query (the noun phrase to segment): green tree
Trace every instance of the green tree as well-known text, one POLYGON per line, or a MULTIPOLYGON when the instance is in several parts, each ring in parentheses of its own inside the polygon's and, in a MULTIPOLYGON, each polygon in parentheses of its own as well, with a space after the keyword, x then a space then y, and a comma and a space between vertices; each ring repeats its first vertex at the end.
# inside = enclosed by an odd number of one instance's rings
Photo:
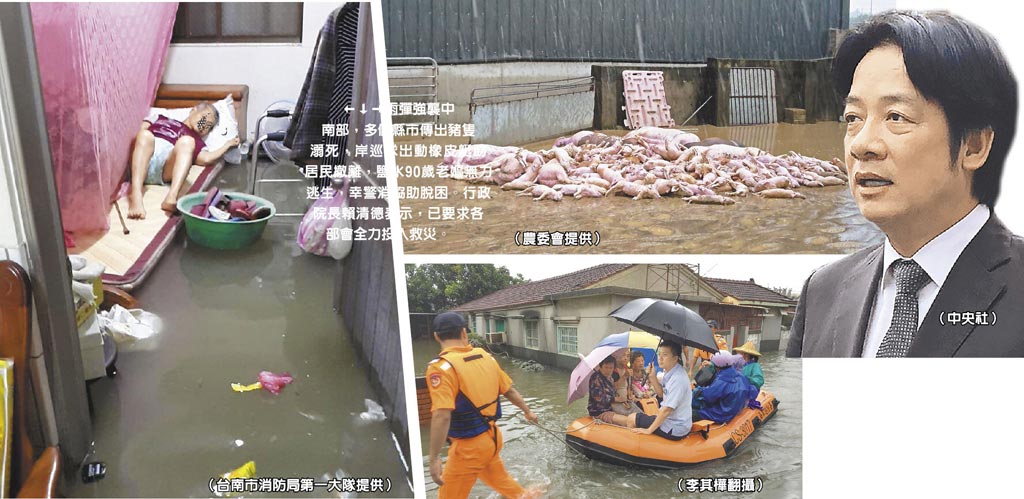
POLYGON ((409 305, 409 311, 413 313, 437 313, 447 310, 497 291, 526 281, 521 274, 512 275, 506 267, 487 264, 432 264, 416 265, 408 264, 406 268, 406 277, 409 305))

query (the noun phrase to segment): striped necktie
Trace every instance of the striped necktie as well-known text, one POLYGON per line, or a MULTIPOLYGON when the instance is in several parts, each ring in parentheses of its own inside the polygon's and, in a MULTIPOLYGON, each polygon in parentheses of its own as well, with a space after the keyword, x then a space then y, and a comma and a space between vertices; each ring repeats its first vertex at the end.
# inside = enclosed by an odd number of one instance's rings
POLYGON ((918 291, 930 281, 930 276, 913 260, 900 259, 893 263, 891 267, 896 280, 897 292, 895 300, 891 324, 885 335, 877 353, 875 357, 905 357, 910 347, 918 328, 918 291))

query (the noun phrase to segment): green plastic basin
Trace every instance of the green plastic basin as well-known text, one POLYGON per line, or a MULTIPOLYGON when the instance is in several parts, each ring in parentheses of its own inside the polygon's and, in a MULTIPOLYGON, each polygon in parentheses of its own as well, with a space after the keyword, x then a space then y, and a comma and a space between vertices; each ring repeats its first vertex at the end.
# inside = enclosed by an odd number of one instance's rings
POLYGON ((191 209, 205 200, 207 192, 198 192, 181 197, 177 203, 178 211, 183 215, 187 236, 196 243, 205 247, 222 250, 232 250, 244 248, 259 240, 268 222, 276 213, 276 207, 269 201, 260 197, 238 192, 226 192, 222 193, 231 198, 255 202, 257 207, 268 206, 271 211, 271 215, 259 220, 234 222, 209 219, 199 217, 190 213, 191 209))

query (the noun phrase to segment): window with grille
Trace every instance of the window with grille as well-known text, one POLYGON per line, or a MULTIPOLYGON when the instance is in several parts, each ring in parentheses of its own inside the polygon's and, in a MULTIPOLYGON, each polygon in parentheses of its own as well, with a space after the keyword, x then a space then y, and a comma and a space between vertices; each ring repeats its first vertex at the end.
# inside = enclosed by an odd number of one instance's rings
POLYGON ((498 333, 504 333, 506 330, 505 324, 505 320, 503 319, 495 319, 495 332, 498 333))
POLYGON ((558 354, 576 355, 577 351, 577 327, 573 326, 558 326, 556 329, 558 348, 558 354))
POLYGON ((179 4, 171 41, 173 43, 301 43, 303 3, 298 2, 269 3, 255 2, 215 3, 191 3, 183 2, 179 4))
POLYGON ((538 321, 534 320, 525 321, 525 347, 533 349, 539 349, 538 321))

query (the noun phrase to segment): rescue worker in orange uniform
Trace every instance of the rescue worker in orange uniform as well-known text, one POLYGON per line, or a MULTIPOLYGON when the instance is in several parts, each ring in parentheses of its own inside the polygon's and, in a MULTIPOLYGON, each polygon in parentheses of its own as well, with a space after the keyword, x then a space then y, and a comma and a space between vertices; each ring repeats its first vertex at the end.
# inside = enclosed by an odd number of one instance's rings
POLYGON ((504 442, 495 422, 501 417, 500 395, 522 410, 529 423, 536 423, 538 419, 512 385, 512 381, 490 354, 469 344, 466 323, 461 314, 445 312, 435 317, 433 324, 434 336, 442 348, 440 355, 427 366, 426 377, 430 395, 432 417, 430 430, 429 467, 432 478, 439 486, 439 499, 467 498, 477 478, 507 498, 517 499, 524 496, 526 491, 507 472, 499 454, 504 442), (440 455, 447 436, 450 443, 447 460, 442 470, 440 455))

